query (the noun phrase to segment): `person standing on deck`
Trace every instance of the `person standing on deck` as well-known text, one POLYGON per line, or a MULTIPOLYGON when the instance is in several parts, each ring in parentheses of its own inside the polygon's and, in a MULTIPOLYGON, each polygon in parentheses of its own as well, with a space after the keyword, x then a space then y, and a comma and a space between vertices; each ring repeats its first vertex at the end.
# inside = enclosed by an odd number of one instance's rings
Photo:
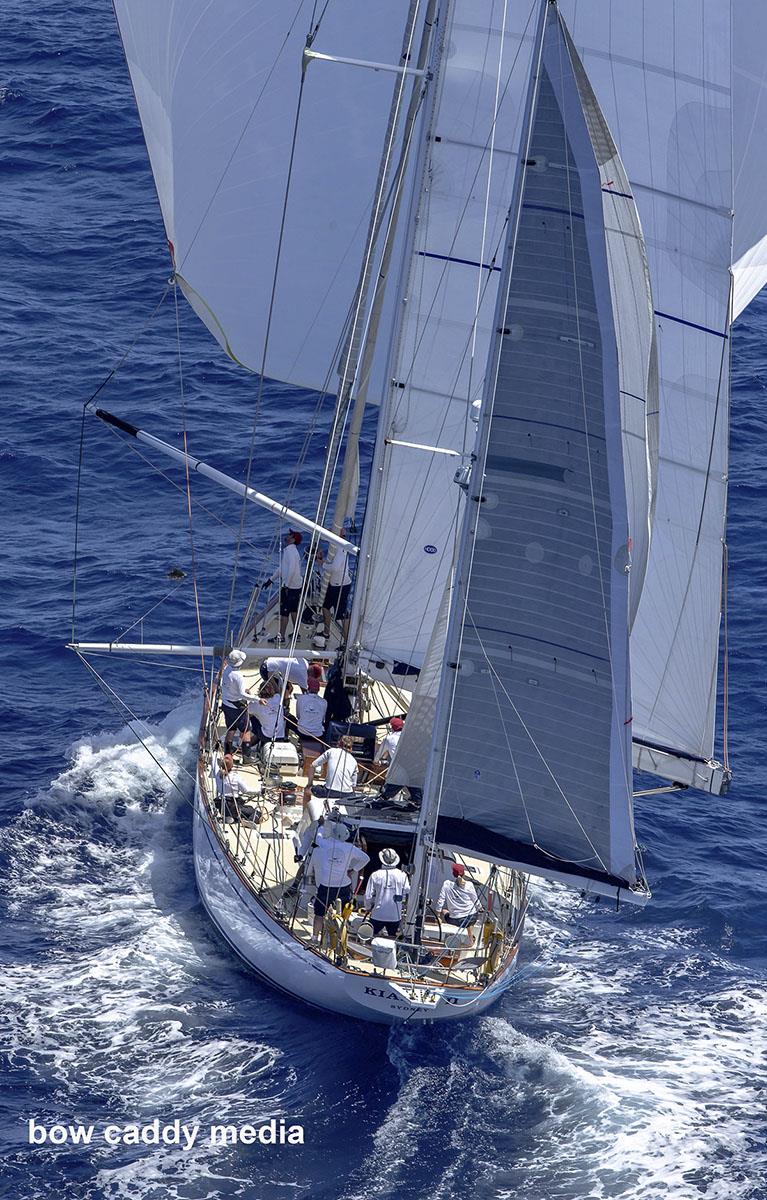
POLYGON ((465 866, 460 863, 452 863, 452 880, 448 879, 443 883, 437 903, 437 910, 444 920, 448 920, 462 927, 471 927, 476 921, 479 914, 479 902, 474 884, 465 878, 465 866))
POLYGON ((353 884, 359 871, 363 869, 370 860, 368 855, 358 847, 349 843, 349 829, 341 822, 329 821, 316 833, 316 843, 311 856, 311 864, 317 889, 314 905, 313 942, 320 941, 325 913, 338 899, 343 907, 351 898, 353 884))
POLYGON ((298 547, 302 541, 302 533, 289 529, 280 558, 280 607, 279 636, 273 640, 280 644, 285 641, 289 616, 293 618, 293 632, 299 625, 298 609, 303 582, 303 567, 298 547))
POLYGON ((391 937, 396 937, 399 931, 402 915, 403 904, 410 891, 410 882, 404 870, 400 869, 400 858, 392 848, 385 848, 378 853, 381 867, 370 875, 365 892, 365 903, 373 924, 374 937, 385 931, 391 937))
POLYGON ((299 687, 304 691, 307 689, 308 679, 308 665, 306 659, 293 657, 268 657, 262 661, 259 669, 262 679, 267 682, 277 677, 281 680, 286 677, 289 682, 299 687))
POLYGON ((331 623, 334 618, 342 626, 344 639, 346 634, 346 622, 349 596, 351 588, 351 577, 348 566, 348 553, 338 548, 330 565, 328 585, 323 602, 322 610, 324 623, 323 636, 326 645, 331 633, 331 623))
POLYGON ((249 698, 241 668, 246 660, 246 655, 241 650, 232 650, 228 656, 223 670, 221 696, 226 728, 224 742, 225 754, 232 752, 235 729, 240 732, 243 752, 247 756, 251 739, 248 718, 248 702, 249 698))

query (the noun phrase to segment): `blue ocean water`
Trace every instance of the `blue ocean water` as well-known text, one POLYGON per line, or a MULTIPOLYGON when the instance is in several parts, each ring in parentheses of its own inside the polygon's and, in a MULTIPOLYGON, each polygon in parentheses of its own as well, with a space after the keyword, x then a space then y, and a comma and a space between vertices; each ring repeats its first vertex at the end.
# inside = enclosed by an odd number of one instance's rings
MULTIPOLYGON (((2 1056, 0 1196, 159 1200, 207 1197, 438 1200, 456 1193, 529 1200, 763 1200, 767 1196, 765 879, 763 646, 767 624, 764 512, 767 484, 764 454, 767 297, 759 298, 735 329, 730 535, 731 794, 720 801, 694 793, 641 801, 636 819, 655 899, 642 913, 593 905, 558 889, 535 886, 525 969, 493 1014, 454 1028, 388 1030, 322 1016, 273 993, 243 972, 215 939, 194 891, 188 805, 69 650, 73 524, 81 407, 157 306, 169 268, 156 201, 110 6, 103 0, 6 0, 0 15, 0 192, 1 228, 0 335, 3 610, 0 622, 0 722, 7 751, 0 807, 2 1056), (58 1122, 259 1122, 274 1114, 306 1124, 305 1147, 175 1147, 30 1149, 25 1121, 58 1122)), ((77 635, 86 640, 114 636, 172 590, 167 571, 191 564, 184 498, 96 421, 85 427, 77 635)), ((182 336, 190 447, 237 476, 244 473, 256 384, 228 363, 185 309, 182 336)), ((195 671, 100 659, 97 665, 143 722, 156 759, 184 790, 201 703, 195 671)), ((182 429, 172 303, 166 302, 100 399, 105 406, 173 441, 182 429)), ((226 496, 195 480, 195 536, 206 641, 217 641, 223 628, 239 510, 226 496)), ((292 462, 315 416, 311 398, 269 388, 256 453, 257 480, 278 496, 288 492, 292 462)), ((194 605, 186 582, 143 625, 147 640, 195 638, 194 605)), ((270 537, 267 520, 249 526, 238 608, 270 537)), ((311 456, 294 497, 310 496, 317 479, 311 456)), ((320 414, 315 446, 321 447, 327 414, 320 414)))

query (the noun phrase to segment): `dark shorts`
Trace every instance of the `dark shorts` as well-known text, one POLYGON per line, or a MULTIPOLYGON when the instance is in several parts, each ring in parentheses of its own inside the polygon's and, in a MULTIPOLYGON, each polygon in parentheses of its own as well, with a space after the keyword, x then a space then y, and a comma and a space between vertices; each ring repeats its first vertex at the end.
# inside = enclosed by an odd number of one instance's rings
POLYGON ((301 588, 290 588, 282 586, 280 593, 280 616, 287 616, 296 614, 298 610, 301 591, 301 588))
POLYGON ((372 923, 374 936, 378 936, 385 931, 392 938, 396 937, 399 931, 400 925, 400 921, 390 921, 388 922, 372 919, 372 923))
POLYGON ((244 732, 248 727, 248 711, 246 705, 241 706, 233 706, 226 704, 222 705, 228 733, 234 729, 244 732))
POLYGON ((316 896, 314 902, 314 916, 324 916, 328 907, 331 907, 337 899, 341 901, 342 908, 351 898, 351 885, 347 885, 343 887, 329 887, 322 885, 318 885, 316 896))
POLYGON ((339 586, 329 585, 327 589, 323 603, 323 607, 333 612, 337 619, 341 620, 347 615, 348 601, 351 588, 351 584, 339 586))

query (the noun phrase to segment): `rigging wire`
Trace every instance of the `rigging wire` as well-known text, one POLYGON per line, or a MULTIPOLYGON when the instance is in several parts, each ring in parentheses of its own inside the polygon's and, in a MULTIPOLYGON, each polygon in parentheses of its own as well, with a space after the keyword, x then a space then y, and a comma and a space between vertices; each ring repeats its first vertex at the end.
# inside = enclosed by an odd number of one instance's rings
POLYGON ((186 493, 188 526, 190 546, 191 576, 193 591, 196 621, 199 641, 201 672, 207 701, 210 705, 210 697, 207 692, 206 667, 197 575, 197 562, 194 531, 187 431, 186 410, 186 399, 184 381, 178 296, 178 286, 174 283, 173 291, 175 315, 179 380, 181 399, 183 442, 185 458, 184 462, 186 493))
POLYGON ((76 487, 73 547, 71 622, 71 642, 76 641, 77 593, 80 535, 80 520, 82 481, 84 463, 85 419, 89 409, 98 396, 123 366, 136 345, 156 316, 165 300, 171 285, 171 281, 167 281, 159 300, 115 364, 84 403, 82 408, 81 419, 76 487))
MULTIPOLYGON (((272 279, 253 422, 246 470, 245 487, 250 488, 256 437, 264 388, 267 355, 273 318, 287 215, 306 77, 305 65, 301 75, 292 132, 286 178, 272 279)), ((223 644, 228 645, 233 611, 241 548, 244 531, 248 500, 246 491, 241 501, 239 532, 234 552, 232 573, 223 644)), ((307 45, 311 45, 320 25, 316 25, 307 36, 307 45)))

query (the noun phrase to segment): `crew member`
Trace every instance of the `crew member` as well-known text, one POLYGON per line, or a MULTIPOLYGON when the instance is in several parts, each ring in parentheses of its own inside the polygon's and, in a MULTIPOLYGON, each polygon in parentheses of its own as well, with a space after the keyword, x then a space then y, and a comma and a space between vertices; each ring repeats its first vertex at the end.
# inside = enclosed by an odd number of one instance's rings
POLYGON ((293 616, 293 630, 297 628, 299 623, 298 610, 303 581, 303 570, 300 553, 298 547, 302 541, 302 535, 299 531, 289 530, 286 536, 280 559, 280 609, 279 636, 274 641, 285 642, 288 618, 293 616))
POLYGON ((358 768, 356 760, 351 752, 352 739, 345 735, 339 739, 338 747, 331 747, 313 761, 309 769, 305 792, 309 792, 316 772, 325 767, 325 782, 323 794, 331 798, 348 798, 356 789, 358 777, 358 768))
POLYGON ((307 690, 296 699, 296 727, 304 752, 321 754, 322 742, 324 736, 327 704, 323 697, 319 695, 320 681, 314 676, 310 676, 307 683, 307 690))
POLYGON ((235 729, 240 732, 243 753, 247 756, 251 739, 248 720, 248 702, 250 698, 246 688, 245 681, 241 668, 246 660, 246 655, 241 650, 232 650, 227 657, 222 676, 222 704, 226 726, 224 745, 225 753, 231 753, 235 729))
POLYGON ((374 762, 384 764, 390 764, 399 741, 404 723, 401 717, 392 717, 389 723, 389 731, 385 736, 377 748, 374 757, 374 762))
POLYGON ((275 683, 270 681, 261 686, 258 698, 251 697, 248 706, 250 717, 252 733, 262 744, 274 740, 285 740, 285 725, 284 710, 280 700, 279 690, 275 683))
POLYGON ((234 761, 231 753, 225 753, 219 764, 215 777, 216 794, 223 802, 223 821, 234 820, 237 816, 237 801, 249 795, 247 787, 234 767, 234 761))
POLYGON ((323 602, 322 610, 324 625, 323 636, 326 643, 331 631, 331 622, 334 617, 338 623, 343 623, 347 615, 349 594, 351 589, 351 577, 348 566, 348 552, 338 548, 330 565, 328 585, 323 602))
POLYGON ((316 833, 316 843, 310 859, 317 888, 317 894, 314 903, 313 941, 318 942, 321 936, 323 920, 328 908, 338 899, 343 907, 351 898, 353 885, 356 885, 356 875, 369 863, 369 856, 358 847, 349 842, 349 829, 340 822, 329 821, 316 833))
POLYGON ((391 937, 396 937, 400 928, 403 904, 410 891, 410 884, 407 874, 400 867, 400 858, 392 848, 385 848, 379 852, 380 868, 373 872, 368 879, 365 895, 366 906, 372 921, 375 937, 384 931, 391 937))
POLYGON ((465 866, 460 863, 452 863, 452 879, 445 880, 440 891, 437 908, 444 920, 448 920, 462 927, 471 927, 477 920, 479 913, 479 902, 473 882, 465 877, 465 866))
POLYGON ((261 662, 259 670, 262 678, 265 682, 276 677, 282 679, 287 675, 288 681, 306 691, 308 680, 308 665, 306 659, 293 657, 268 657, 261 662))

